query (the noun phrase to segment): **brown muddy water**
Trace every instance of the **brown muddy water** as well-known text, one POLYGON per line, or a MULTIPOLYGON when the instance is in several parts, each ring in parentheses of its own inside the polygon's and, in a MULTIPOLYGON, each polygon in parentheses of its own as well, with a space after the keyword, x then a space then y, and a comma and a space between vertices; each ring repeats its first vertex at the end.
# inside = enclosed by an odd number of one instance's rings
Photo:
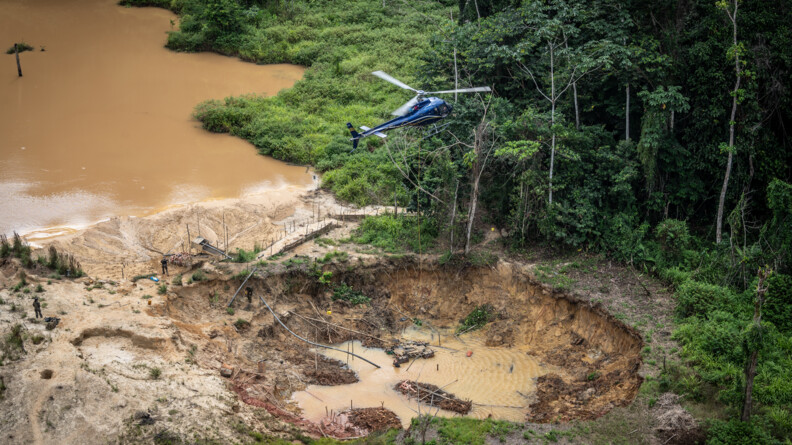
MULTIPOLYGON (((292 398, 303 410, 304 418, 316 422, 326 415, 326 408, 338 413, 350 408, 350 401, 354 408, 377 407, 384 406, 397 414, 405 428, 409 426, 410 420, 418 415, 418 402, 392 389, 399 381, 408 380, 434 384, 462 399, 473 400, 473 410, 465 416, 482 419, 491 416, 496 419, 524 421, 529 400, 525 399, 535 393, 535 378, 552 371, 555 367, 540 363, 523 348, 486 347, 481 333, 464 334, 460 340, 449 332, 442 335, 442 348, 434 346, 435 356, 430 359, 418 359, 411 365, 407 363, 398 368, 392 366, 393 357, 388 355, 381 349, 363 347, 359 341, 341 343, 335 347, 346 351, 352 342, 354 352, 381 366, 379 370, 367 363, 341 352, 323 349, 317 352, 345 363, 358 374, 359 382, 347 385, 333 386, 309 385, 305 391, 296 392, 292 398), (468 350, 473 353, 467 358, 468 350)), ((437 336, 427 329, 408 328, 401 337, 408 340, 426 341, 437 346, 437 336)), ((432 408, 429 413, 445 417, 460 416, 456 413, 432 408)), ((421 412, 425 414, 427 406, 421 405, 421 412)))
POLYGON ((0 193, 0 233, 23 232, 60 226, 80 227, 114 215, 148 215, 169 206, 218 198, 237 197, 268 189, 288 187, 304 188, 313 184, 313 174, 304 167, 291 166, 257 154, 253 146, 237 138, 205 132, 190 115, 200 101, 250 93, 273 95, 302 77, 303 68, 290 65, 259 66, 219 55, 175 53, 164 48, 167 31, 173 29, 176 16, 160 8, 127 8, 116 5, 117 0, 1 0, 0 5, 0 193), (35 51, 20 54, 24 77, 18 78, 14 56, 3 54, 10 45, 21 40, 35 47, 35 51))

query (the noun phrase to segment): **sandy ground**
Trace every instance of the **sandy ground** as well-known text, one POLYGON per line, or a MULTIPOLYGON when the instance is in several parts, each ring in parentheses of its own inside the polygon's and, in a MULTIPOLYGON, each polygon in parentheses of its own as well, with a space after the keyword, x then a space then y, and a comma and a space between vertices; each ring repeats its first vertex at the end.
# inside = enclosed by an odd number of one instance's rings
POLYGON ((198 251, 189 241, 201 236, 214 245, 233 253, 237 249, 251 250, 256 246, 266 246, 286 236, 304 224, 344 213, 357 213, 358 209, 338 203, 329 193, 296 187, 264 192, 240 198, 202 202, 186 206, 175 207, 147 217, 116 217, 76 232, 50 238, 36 239, 33 246, 44 248, 52 244, 60 251, 68 252, 77 258, 88 275, 117 280, 141 274, 160 272, 159 262, 164 254, 171 254, 189 250, 198 251), (225 243, 226 233, 228 240, 227 250, 225 243))
MULTIPOLYGON (((0 367, 0 437, 4 443, 151 443, 152 438, 206 438, 224 443, 249 441, 255 431, 291 439, 306 433, 317 437, 327 432, 304 420, 289 396, 311 384, 345 384, 353 377, 339 362, 315 362, 302 345, 275 324, 271 315, 258 303, 235 302, 235 312, 226 311, 225 302, 240 282, 234 275, 250 265, 201 261, 183 269, 172 265, 166 288, 149 279, 129 280, 136 274, 158 272, 160 256, 186 243, 186 224, 201 224, 201 236, 221 245, 224 214, 231 247, 246 248, 279 236, 283 228, 358 210, 342 207, 324 192, 313 191, 296 198, 288 193, 200 204, 174 209, 146 218, 118 218, 51 242, 76 256, 89 275, 76 280, 55 279, 40 265, 26 271, 27 290, 13 291, 22 276, 18 260, 0 262, 0 352, 3 363, 0 367), (32 318, 32 296, 40 296, 44 314, 62 319, 54 330, 32 318), (183 286, 170 285, 171 277, 182 273, 185 280, 199 267, 210 280, 183 286), (21 326, 22 352, 8 341, 15 325, 21 326), (232 368, 230 378, 220 377, 223 366, 232 368), (264 371, 256 365, 264 359, 264 371)), ((336 241, 308 242, 277 261, 262 265, 263 274, 251 282, 257 294, 269 295, 277 313, 306 336, 318 332, 294 313, 328 320, 355 330, 319 332, 317 341, 332 343, 356 338, 355 331, 377 335, 398 332, 397 319, 407 313, 451 328, 477 304, 492 303, 500 317, 486 328, 487 344, 503 347, 527 341, 544 360, 569 371, 542 379, 528 420, 547 422, 553 419, 594 418, 631 402, 643 376, 655 374, 637 359, 641 345, 634 329, 620 326, 603 308, 616 312, 631 302, 646 300, 647 293, 665 302, 664 292, 646 288, 637 277, 620 278, 608 271, 605 284, 579 280, 587 292, 585 300, 552 297, 550 286, 535 284, 550 272, 528 263, 459 276, 466 267, 423 275, 415 267, 416 258, 405 263, 378 256, 369 246, 338 245, 356 226, 347 221, 326 236, 336 241), (371 308, 345 308, 331 301, 332 292, 319 290, 304 255, 317 258, 337 249, 349 252, 348 258, 322 266, 376 298, 371 308), (441 295, 464 295, 464 299, 431 299, 441 295), (587 376, 597 369, 603 376, 593 383, 587 376), (318 311, 312 300, 321 308, 331 307, 333 316, 318 311)), ((642 422, 643 443, 653 443, 653 421, 642 422)), ((654 311, 636 305, 635 316, 652 316, 654 311)), ((337 437, 356 432, 340 424, 337 437)))

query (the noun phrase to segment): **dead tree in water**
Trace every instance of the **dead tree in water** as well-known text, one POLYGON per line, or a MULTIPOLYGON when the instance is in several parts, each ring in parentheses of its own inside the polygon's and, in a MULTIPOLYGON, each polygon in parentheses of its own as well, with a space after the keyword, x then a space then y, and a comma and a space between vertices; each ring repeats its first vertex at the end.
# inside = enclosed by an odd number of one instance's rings
POLYGON ((16 61, 17 66, 18 70, 18 76, 22 78, 21 64, 20 64, 18 43, 17 45, 15 42, 14 46, 16 61))
POLYGON ((32 51, 33 47, 25 43, 14 43, 14 45, 6 51, 6 54, 14 54, 16 59, 17 68, 19 77, 22 77, 21 63, 20 62, 19 53, 26 51, 32 51))

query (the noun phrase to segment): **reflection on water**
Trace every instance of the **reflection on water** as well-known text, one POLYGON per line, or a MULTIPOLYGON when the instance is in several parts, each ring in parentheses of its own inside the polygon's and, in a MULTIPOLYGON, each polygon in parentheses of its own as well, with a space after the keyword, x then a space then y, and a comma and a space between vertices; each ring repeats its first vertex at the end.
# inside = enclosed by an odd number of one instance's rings
POLYGON ((290 65, 258 66, 214 54, 188 54, 171 52, 163 47, 174 14, 159 8, 125 8, 117 5, 117 0, 4 0, 0 2, 0 42, 2 53, 14 42, 25 41, 37 49, 20 55, 24 77, 18 78, 13 55, 0 54, 0 233, 59 225, 80 226, 114 214, 149 214, 169 205, 215 198, 240 196, 246 191, 312 183, 311 174, 303 167, 295 167, 258 155, 251 145, 237 138, 205 132, 191 116, 194 106, 204 100, 251 93, 271 95, 292 85, 303 74, 303 68, 290 65))
MULTIPOLYGON (((358 373, 360 381, 351 385, 331 386, 310 385, 305 391, 295 393, 293 398, 304 411, 304 417, 315 422, 325 416, 326 409, 339 412, 349 408, 351 399, 354 408, 383 406, 397 413, 406 428, 411 418, 417 416, 418 404, 392 389, 400 380, 415 380, 436 385, 460 398, 473 400, 474 406, 468 417, 486 418, 491 414, 493 418, 516 421, 524 420, 527 404, 527 399, 535 390, 535 378, 548 372, 546 367, 541 365, 522 348, 492 348, 484 346, 484 339, 480 333, 464 334, 462 341, 450 335, 442 335, 442 348, 434 347, 435 357, 431 359, 419 359, 411 365, 405 363, 400 369, 392 366, 392 358, 382 350, 362 347, 359 341, 354 342, 354 352, 378 364, 381 368, 377 369, 362 361, 349 358, 349 367, 358 373), (467 351, 472 351, 472 355, 467 358, 467 351)), ((429 341, 437 346, 437 336, 428 330, 412 328, 405 332, 404 338, 414 340, 429 341)), ((347 354, 332 350, 320 350, 323 354, 347 363, 347 354)), ((441 410, 437 415, 450 417, 458 414, 441 410)), ((337 347, 346 351, 347 342, 337 347)), ((421 406, 422 413, 427 407, 421 406)))

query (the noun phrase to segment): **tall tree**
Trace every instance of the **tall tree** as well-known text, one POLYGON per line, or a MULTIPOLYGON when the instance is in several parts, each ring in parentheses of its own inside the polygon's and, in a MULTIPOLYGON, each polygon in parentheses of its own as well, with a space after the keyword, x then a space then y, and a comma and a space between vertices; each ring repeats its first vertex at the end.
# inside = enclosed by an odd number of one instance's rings
POLYGON ((539 94, 550 106, 551 147, 548 183, 549 187, 548 202, 553 203, 553 179, 557 138, 556 123, 557 108, 559 100, 571 86, 577 89, 577 82, 590 73, 609 63, 613 45, 607 40, 590 40, 578 43, 569 41, 581 32, 576 18, 583 15, 582 5, 564 0, 554 0, 546 3, 532 2, 522 8, 520 12, 526 37, 514 47, 517 66, 531 81, 539 94))
POLYGON ((726 148, 728 156, 725 174, 719 200, 716 223, 716 243, 721 243, 722 239, 722 225, 725 199, 731 173, 733 160, 737 106, 739 102, 738 97, 740 93, 741 73, 742 73, 740 56, 744 51, 744 47, 737 39, 737 14, 740 0, 732 0, 731 5, 725 0, 721 0, 716 4, 719 8, 725 11, 732 25, 732 45, 729 50, 729 56, 733 57, 736 77, 734 87, 731 93, 732 97, 732 106, 729 124, 729 142, 726 148))

